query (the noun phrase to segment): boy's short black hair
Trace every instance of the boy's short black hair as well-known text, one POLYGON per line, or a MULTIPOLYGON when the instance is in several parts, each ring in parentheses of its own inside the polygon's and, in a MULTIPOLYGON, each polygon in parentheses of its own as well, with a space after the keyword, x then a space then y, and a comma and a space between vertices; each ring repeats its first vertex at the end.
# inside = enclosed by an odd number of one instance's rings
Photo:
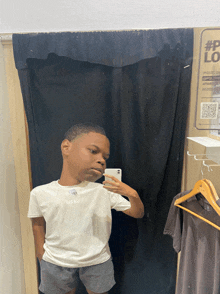
POLYGON ((82 124, 77 124, 73 126, 65 133, 64 138, 65 139, 69 139, 67 140, 72 141, 75 139, 80 135, 85 134, 87 134, 91 132, 99 133, 105 136, 106 136, 105 130, 101 127, 97 125, 90 123, 80 123, 82 124))

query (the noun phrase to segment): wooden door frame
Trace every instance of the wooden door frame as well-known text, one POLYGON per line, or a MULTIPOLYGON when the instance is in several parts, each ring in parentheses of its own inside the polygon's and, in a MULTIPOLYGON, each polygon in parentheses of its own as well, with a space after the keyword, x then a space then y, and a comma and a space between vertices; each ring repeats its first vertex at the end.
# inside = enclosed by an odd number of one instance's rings
POLYGON ((1 40, 3 47, 5 65, 7 88, 7 92, 5 98, 9 100, 10 117, 12 134, 13 151, 14 155, 15 169, 18 198, 18 203, 20 215, 20 222, 22 245, 25 284, 26 294, 39 294, 38 285, 38 275, 35 248, 31 221, 27 216, 29 204, 30 191, 32 187, 29 149, 28 132, 28 128, 25 114, 23 101, 17 69, 15 67, 11 34, 7 36, 1 36, 1 40))

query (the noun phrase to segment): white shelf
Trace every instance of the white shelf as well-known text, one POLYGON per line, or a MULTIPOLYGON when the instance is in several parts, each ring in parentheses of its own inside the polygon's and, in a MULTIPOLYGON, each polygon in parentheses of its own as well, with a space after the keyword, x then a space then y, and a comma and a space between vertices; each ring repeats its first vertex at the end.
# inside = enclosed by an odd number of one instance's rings
POLYGON ((201 145, 205 146, 206 147, 220 147, 220 141, 207 137, 188 137, 186 138, 200 144, 201 145))

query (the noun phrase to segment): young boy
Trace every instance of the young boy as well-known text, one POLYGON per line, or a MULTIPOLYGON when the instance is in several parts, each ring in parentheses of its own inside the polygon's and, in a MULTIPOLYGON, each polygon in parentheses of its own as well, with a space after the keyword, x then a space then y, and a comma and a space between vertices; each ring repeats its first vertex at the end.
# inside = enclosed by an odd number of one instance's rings
POLYGON ((32 224, 37 256, 41 266, 41 283, 39 289, 46 294, 74 294, 79 279, 83 282, 89 294, 101 293, 105 294, 115 285, 113 266, 108 243, 111 231, 111 208, 123 212, 135 218, 142 218, 144 214, 144 207, 136 191, 124 183, 109 175, 113 182, 107 181, 102 182, 112 184, 108 187, 94 182, 103 176, 110 150, 110 144, 102 127, 84 124, 74 126, 68 130, 61 145, 63 164, 61 175, 59 180, 34 188, 31 192, 28 217, 32 219, 32 224), (123 197, 121 195, 127 196, 129 201, 123 197))

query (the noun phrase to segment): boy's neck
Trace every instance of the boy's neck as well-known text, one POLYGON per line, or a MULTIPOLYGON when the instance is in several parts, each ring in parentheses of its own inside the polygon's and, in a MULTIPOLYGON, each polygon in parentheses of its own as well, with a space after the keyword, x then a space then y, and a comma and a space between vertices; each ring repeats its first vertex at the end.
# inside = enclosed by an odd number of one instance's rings
POLYGON ((62 172, 59 180, 58 183, 63 186, 72 186, 77 185, 81 183, 81 181, 77 180, 79 179, 73 178, 69 175, 66 175, 63 173, 62 172))

